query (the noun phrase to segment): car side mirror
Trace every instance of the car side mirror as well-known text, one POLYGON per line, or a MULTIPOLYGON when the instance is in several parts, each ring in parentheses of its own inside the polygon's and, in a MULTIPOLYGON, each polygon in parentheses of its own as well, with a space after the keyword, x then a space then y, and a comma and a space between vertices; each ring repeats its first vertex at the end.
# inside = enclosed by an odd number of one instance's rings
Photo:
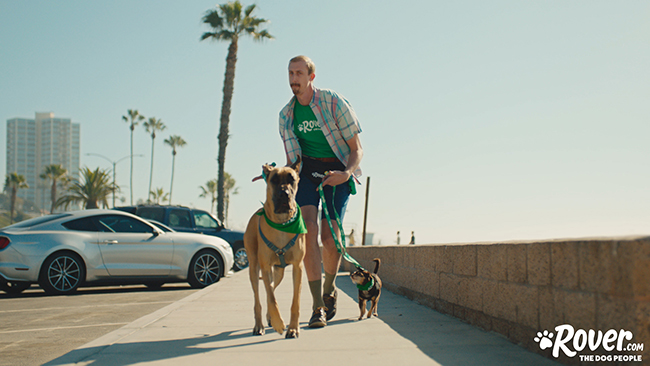
POLYGON ((160 232, 158 230, 154 229, 152 234, 155 238, 156 237, 160 235, 160 232))

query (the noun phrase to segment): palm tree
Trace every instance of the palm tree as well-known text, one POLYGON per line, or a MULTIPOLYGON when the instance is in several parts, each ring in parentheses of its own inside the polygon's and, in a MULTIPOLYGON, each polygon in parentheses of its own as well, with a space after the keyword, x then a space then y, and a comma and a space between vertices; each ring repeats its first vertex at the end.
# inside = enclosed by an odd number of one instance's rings
POLYGON ((75 179, 72 183, 66 194, 57 200, 56 206, 62 206, 67 209, 72 204, 82 203, 85 209, 99 208, 99 202, 104 207, 108 207, 108 197, 113 193, 119 189, 112 183, 109 171, 98 168, 93 171, 86 167, 81 169, 81 179, 75 179))
POLYGON ((205 187, 201 186, 199 187, 202 191, 202 192, 199 197, 204 198, 208 197, 208 195, 211 199, 211 214, 213 213, 214 209, 214 205, 217 199, 216 194, 217 196, 217 179, 214 179, 207 181, 205 187))
POLYGON ((133 205, 133 155, 134 157, 133 150, 133 135, 135 128, 141 121, 146 118, 137 111, 139 110, 133 110, 127 110, 128 119, 127 116, 122 116, 122 118, 125 122, 129 123, 130 118, 131 141, 130 139, 130 204, 133 205))
POLYGON ((61 182, 65 182, 67 175, 67 169, 63 168, 61 164, 52 164, 45 167, 44 173, 40 174, 40 178, 45 180, 49 179, 52 181, 51 190, 51 208, 50 213, 53 213, 55 207, 57 191, 57 183, 61 182))
POLYGON ((213 31, 202 34, 201 41, 211 39, 217 41, 225 41, 230 43, 226 60, 226 68, 224 80, 222 106, 220 123, 218 159, 218 174, 217 207, 219 220, 224 220, 225 181, 224 176, 225 152, 229 135, 229 120, 234 87, 235 65, 237 60, 238 40, 241 35, 251 35, 256 42, 274 38, 265 30, 260 30, 260 26, 269 21, 262 18, 256 18, 252 14, 256 7, 255 4, 247 6, 242 15, 242 4, 237 0, 220 5, 215 9, 208 10, 202 19, 203 23, 207 24, 213 31))
POLYGON ((180 136, 176 135, 172 135, 167 139, 163 142, 168 145, 172 148, 172 154, 173 158, 172 163, 172 169, 170 189, 169 196, 169 204, 172 205, 172 195, 174 175, 175 161, 175 157, 177 153, 176 149, 182 147, 186 145, 186 141, 180 136))
POLYGON ((144 126, 146 131, 151 134, 152 141, 151 156, 151 165, 150 172, 149 191, 151 195, 152 189, 152 180, 154 160, 154 143, 157 131, 164 131, 166 128, 165 124, 159 119, 157 119, 154 117, 150 117, 148 121, 144 122, 143 126, 144 126))
POLYGON ((24 188, 29 188, 29 187, 24 176, 14 172, 14 173, 7 174, 4 186, 4 191, 10 193, 10 224, 13 224, 14 215, 15 207, 17 199, 17 193, 19 189, 24 188))
POLYGON ((236 181, 235 180, 229 173, 226 172, 224 173, 225 177, 225 212, 225 221, 224 221, 227 225, 228 221, 229 200, 231 192, 234 188, 233 195, 238 194, 238 188, 235 188, 236 181))
POLYGON ((151 199, 152 197, 152 202, 154 202, 159 205, 161 201, 164 202, 168 200, 169 194, 170 193, 164 193, 163 188, 156 188, 156 190, 152 191, 150 191, 151 199))

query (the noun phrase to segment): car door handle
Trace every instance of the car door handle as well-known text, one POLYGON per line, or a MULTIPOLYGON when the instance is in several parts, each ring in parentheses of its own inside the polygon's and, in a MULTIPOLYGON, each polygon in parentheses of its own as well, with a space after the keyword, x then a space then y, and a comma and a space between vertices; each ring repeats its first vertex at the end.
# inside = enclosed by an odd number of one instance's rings
POLYGON ((106 240, 105 239, 104 244, 110 244, 108 245, 114 244, 118 244, 118 241, 116 240, 106 240))

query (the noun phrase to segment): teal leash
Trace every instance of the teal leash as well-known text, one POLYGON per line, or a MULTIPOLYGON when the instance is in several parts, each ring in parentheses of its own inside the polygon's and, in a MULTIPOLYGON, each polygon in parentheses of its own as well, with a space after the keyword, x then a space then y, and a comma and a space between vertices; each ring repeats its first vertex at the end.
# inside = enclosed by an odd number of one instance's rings
MULTIPOLYGON (((335 209, 334 213, 336 220, 337 225, 341 234, 341 239, 340 241, 334 230, 328 210, 323 190, 322 182, 318 187, 318 189, 322 203, 322 208, 325 214, 329 228, 334 239, 337 250, 342 255, 345 260, 354 265, 358 269, 363 269, 363 267, 347 252, 345 244, 345 235, 341 221, 338 214, 335 209)), ((336 187, 332 185, 332 199, 335 193, 336 187)), ((334 208, 334 202, 332 202, 332 207, 334 208)))

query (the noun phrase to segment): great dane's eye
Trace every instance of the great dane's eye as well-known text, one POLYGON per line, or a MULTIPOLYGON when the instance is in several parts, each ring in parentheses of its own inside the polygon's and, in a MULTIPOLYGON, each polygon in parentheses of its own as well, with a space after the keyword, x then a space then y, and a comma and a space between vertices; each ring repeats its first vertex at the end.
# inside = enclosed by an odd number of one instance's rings
POLYGON ((293 176, 292 175, 288 175, 286 179, 286 183, 290 185, 294 183, 295 180, 293 176))

